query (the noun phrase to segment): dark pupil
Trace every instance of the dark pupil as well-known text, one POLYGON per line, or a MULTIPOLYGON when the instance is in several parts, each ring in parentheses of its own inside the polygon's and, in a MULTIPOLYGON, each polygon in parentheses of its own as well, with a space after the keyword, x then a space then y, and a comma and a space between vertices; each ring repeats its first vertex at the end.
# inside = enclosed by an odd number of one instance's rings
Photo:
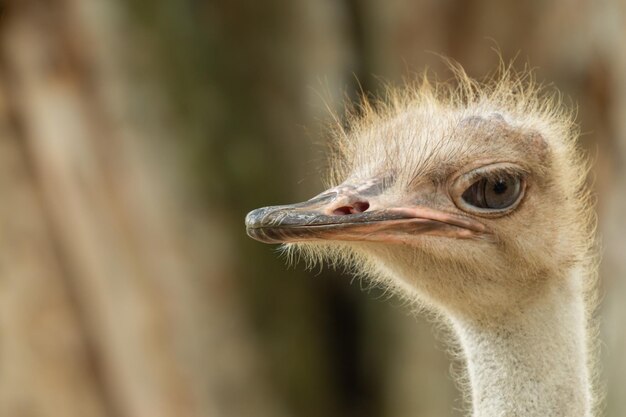
POLYGON ((497 194, 501 194, 505 193, 508 187, 505 181, 506 180, 500 179, 494 184, 493 191, 497 194))

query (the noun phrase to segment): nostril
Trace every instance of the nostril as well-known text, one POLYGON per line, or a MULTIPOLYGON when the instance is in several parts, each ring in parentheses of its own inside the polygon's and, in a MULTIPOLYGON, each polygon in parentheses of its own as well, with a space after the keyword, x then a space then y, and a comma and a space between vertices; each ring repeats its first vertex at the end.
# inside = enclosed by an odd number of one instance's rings
POLYGON ((353 204, 354 209, 354 213, 359 213, 364 212, 368 210, 370 205, 366 202, 357 202, 353 204))
POLYGON ((344 215, 355 214, 364 212, 369 209, 369 203, 365 202, 355 202, 354 204, 339 207, 333 210, 333 215, 344 215))
POLYGON ((333 212, 333 214, 338 215, 347 215, 351 214, 352 208, 353 207, 345 206, 344 206, 336 208, 333 212))

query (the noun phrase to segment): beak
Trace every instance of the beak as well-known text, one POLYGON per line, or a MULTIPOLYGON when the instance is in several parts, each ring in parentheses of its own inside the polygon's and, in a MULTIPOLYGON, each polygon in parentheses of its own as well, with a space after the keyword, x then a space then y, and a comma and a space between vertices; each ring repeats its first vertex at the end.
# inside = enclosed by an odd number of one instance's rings
POLYGON ((282 243, 331 240, 338 241, 362 241, 396 243, 409 243, 423 235, 430 235, 466 239, 477 238, 487 234, 487 228, 481 222, 462 215, 445 212, 424 206, 392 207, 370 209, 370 201, 376 197, 369 192, 359 193, 359 187, 343 185, 325 192, 305 202, 289 205, 265 207, 251 211, 246 217, 246 232, 251 238, 266 243, 282 243))

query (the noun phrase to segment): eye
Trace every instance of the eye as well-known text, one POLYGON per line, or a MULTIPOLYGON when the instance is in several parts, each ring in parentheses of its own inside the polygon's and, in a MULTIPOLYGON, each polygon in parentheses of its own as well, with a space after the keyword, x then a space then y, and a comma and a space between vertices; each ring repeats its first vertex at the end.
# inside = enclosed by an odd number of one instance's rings
POLYGON ((476 208, 492 210, 502 210, 510 207, 516 203, 520 198, 523 188, 523 181, 521 177, 517 175, 507 174, 501 174, 482 178, 475 182, 463 192, 462 199, 468 204, 476 208))

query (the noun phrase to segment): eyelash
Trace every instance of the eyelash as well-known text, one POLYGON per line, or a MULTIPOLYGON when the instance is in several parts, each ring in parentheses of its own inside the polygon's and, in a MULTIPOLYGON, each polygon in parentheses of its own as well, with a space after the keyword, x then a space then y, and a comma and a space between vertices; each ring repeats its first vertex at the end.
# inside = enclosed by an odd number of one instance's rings
POLYGON ((485 169, 479 168, 467 174, 463 182, 469 186, 482 179, 493 180, 497 179, 503 176, 512 176, 525 177, 527 176, 527 172, 518 168, 512 168, 499 167, 501 168, 489 169, 485 169))

